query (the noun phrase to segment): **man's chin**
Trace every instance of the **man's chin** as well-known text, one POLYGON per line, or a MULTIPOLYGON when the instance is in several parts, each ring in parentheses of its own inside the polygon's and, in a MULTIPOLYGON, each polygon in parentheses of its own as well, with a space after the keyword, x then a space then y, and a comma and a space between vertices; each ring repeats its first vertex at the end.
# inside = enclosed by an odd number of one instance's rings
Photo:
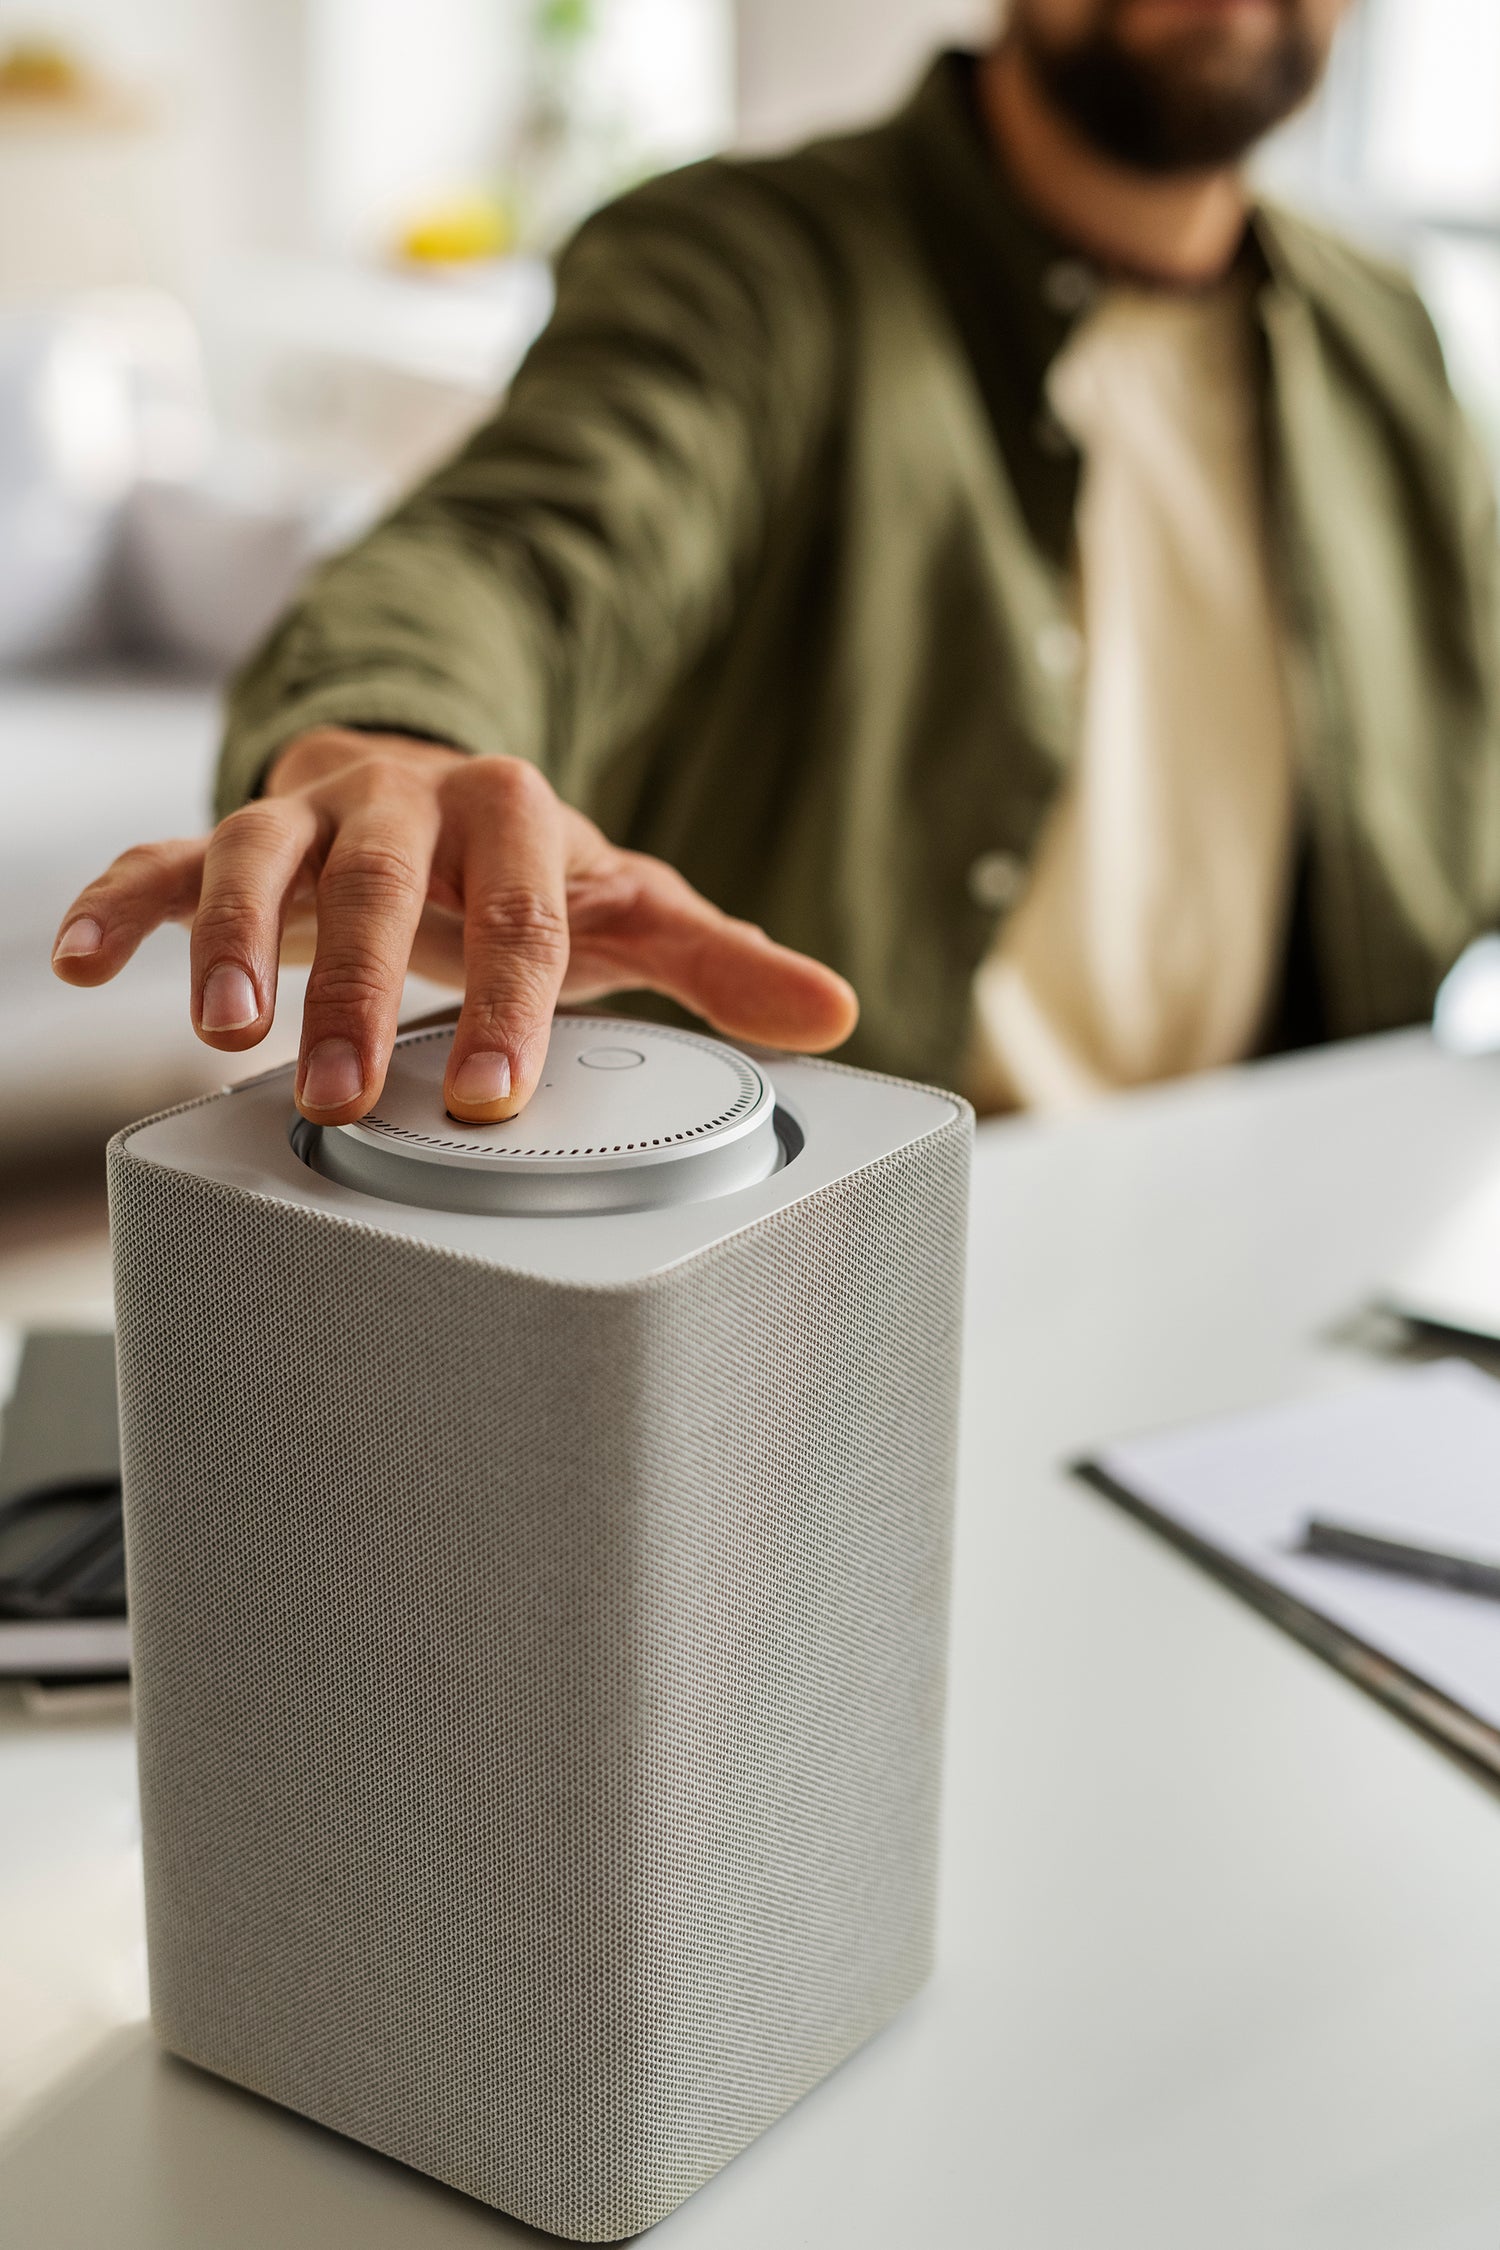
POLYGON ((1243 103, 1254 110, 1256 86, 1280 74, 1276 71, 1277 42, 1241 40, 1218 36, 1211 28, 1170 39, 1164 38, 1124 50, 1142 73, 1154 83, 1164 108, 1186 114, 1221 105, 1233 109, 1243 103))
POLYGON ((1028 41, 1031 65, 1056 106, 1099 151, 1146 172, 1193 171, 1234 163, 1305 100, 1316 84, 1322 57, 1291 28, 1280 5, 1179 0, 1139 0, 1112 19, 1107 35, 1061 50, 1028 41))

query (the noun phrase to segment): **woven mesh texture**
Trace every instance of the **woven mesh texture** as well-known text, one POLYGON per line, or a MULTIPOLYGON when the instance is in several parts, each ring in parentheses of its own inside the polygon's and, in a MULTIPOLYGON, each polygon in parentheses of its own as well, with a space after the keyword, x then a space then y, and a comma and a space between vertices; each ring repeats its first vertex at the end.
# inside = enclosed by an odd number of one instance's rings
POLYGON ((173 2050, 540 2227, 576 2240, 618 2240, 665 2215, 895 2011, 930 1967, 968 1137, 965 1121, 636 1288, 578 1289, 523 1276, 132 1160, 126 1135, 110 1154, 153 2013, 173 2050))

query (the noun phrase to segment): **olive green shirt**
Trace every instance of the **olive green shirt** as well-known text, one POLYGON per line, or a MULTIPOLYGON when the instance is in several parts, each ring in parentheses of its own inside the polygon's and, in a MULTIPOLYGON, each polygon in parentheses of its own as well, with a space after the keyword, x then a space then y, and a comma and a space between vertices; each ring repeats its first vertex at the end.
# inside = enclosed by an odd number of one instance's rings
MULTIPOLYGON (((1045 373, 1098 284, 1020 209, 976 120, 969 59, 948 56, 891 122, 778 159, 710 162, 654 181, 588 221, 560 261, 556 310, 495 419, 369 537, 320 572, 235 687, 218 791, 221 811, 251 796, 276 749, 320 722, 394 729, 533 760, 616 840, 666 858, 714 900, 842 970, 864 1005, 850 1060, 951 1083, 962 1069, 974 971, 1015 899, 1076 747, 1080 682, 1055 656, 1066 644, 1079 457, 1044 407, 1045 373)), ((1457 952, 1500 911, 1500 562, 1488 475, 1449 388, 1431 322, 1404 278, 1299 220, 1263 207, 1249 230, 1264 468, 1305 839, 1289 1010, 1343 1036, 1416 1020, 1457 952)))

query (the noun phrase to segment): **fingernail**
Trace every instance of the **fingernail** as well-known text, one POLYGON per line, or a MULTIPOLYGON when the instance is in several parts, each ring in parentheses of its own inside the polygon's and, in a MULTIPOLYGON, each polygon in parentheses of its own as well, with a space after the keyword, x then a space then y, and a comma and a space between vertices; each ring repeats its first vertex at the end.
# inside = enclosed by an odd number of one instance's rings
POLYGON ((209 1031, 231 1031, 247 1027, 258 1018, 259 1008, 254 987, 245 971, 233 965, 221 964, 210 971, 205 981, 200 1006, 199 1022, 202 1029, 209 1031))
POLYGON ((511 1077, 509 1058, 502 1053, 484 1051, 470 1055, 459 1067, 452 1082, 451 1099, 475 1106, 486 1106, 504 1099, 510 1093, 511 1077))
POLYGON ((56 943, 53 955, 54 959, 87 955, 98 951, 102 944, 103 934, 101 926, 91 918, 83 917, 75 920, 66 927, 56 943))
POLYGON ((358 1051, 349 1039, 329 1038, 314 1046, 307 1060, 298 1097, 305 1106, 328 1109, 340 1107, 357 1098, 363 1088, 363 1071, 358 1051))

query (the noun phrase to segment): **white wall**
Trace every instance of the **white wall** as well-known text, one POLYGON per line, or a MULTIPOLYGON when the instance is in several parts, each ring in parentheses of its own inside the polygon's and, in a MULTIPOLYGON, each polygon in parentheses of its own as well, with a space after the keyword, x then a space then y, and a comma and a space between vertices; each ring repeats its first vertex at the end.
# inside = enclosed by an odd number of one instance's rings
POLYGON ((928 57, 943 44, 980 44, 992 30, 999 13, 997 0, 739 0, 738 73, 739 141, 748 148, 771 148, 826 129, 862 123, 900 102, 928 57))
MULTIPOLYGON (((365 248, 414 197, 469 183, 494 149, 517 98, 519 26, 532 0, 0 0, 0 44, 28 35, 56 36, 158 104, 171 231, 162 262, 196 268, 222 254, 295 247, 365 248)), ((654 152, 667 162, 701 149, 716 112, 733 131, 726 80, 737 79, 737 136, 746 146, 767 147, 874 116, 901 99, 929 54, 946 41, 984 38, 1000 0, 607 0, 640 83, 631 98, 654 152), (712 18, 728 3, 735 13, 733 60, 715 61, 712 18)))
POLYGON ((1430 211, 1492 215, 1500 199, 1500 11, 1495 0, 1388 0, 1372 12, 1368 100, 1362 167, 1365 184, 1382 197, 1430 211))
POLYGON ((146 263, 172 266, 213 256, 223 247, 277 248, 299 240, 307 219, 305 0, 0 0, 0 48, 17 39, 40 36, 67 41, 89 65, 151 102, 162 170, 167 177, 162 225, 171 236, 146 263))
POLYGON ((314 234, 321 244, 340 251, 368 252, 383 247, 415 207, 486 184, 497 168, 503 135, 517 108, 520 73, 518 9, 497 0, 309 0, 314 184, 314 234))
MULTIPOLYGON (((301 0, 310 26, 315 235, 322 247, 366 253, 387 244, 402 221, 435 200, 493 185, 517 156, 516 140, 532 89, 526 39, 536 0, 301 0)), ((691 159, 723 144, 733 130, 730 0, 594 0, 595 36, 571 80, 576 132, 571 178, 556 182, 566 221, 572 219, 568 186, 585 205, 639 170, 691 159)))

